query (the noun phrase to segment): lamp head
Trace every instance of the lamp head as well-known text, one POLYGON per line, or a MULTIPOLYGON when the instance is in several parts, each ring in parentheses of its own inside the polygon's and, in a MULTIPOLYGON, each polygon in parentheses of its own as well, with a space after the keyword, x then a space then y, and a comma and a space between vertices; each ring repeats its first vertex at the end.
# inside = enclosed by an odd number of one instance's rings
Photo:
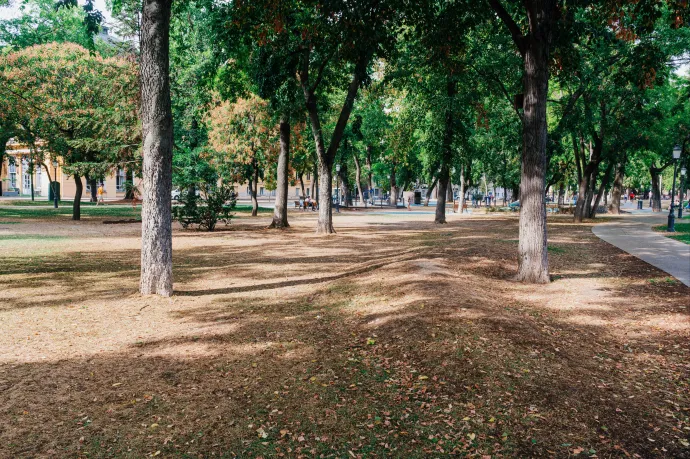
POLYGON ((681 145, 676 145, 673 150, 673 159, 676 160, 680 158, 682 150, 680 146, 681 145))
POLYGON ((684 176, 687 174, 687 170, 686 167, 682 167, 680 171, 681 175, 684 176))
POLYGON ((341 168, 340 164, 336 164, 336 172, 340 172, 341 168))
POLYGON ((57 160, 55 159, 53 159, 52 162, 53 167, 56 168, 57 168, 59 164, 57 160))

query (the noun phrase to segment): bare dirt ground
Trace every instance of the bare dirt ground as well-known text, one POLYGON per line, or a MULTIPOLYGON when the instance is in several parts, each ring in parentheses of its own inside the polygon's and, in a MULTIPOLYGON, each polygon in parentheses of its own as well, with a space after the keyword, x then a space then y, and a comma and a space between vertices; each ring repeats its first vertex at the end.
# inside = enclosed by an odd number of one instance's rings
POLYGON ((690 290, 656 269, 595 238, 589 224, 573 225, 567 216, 549 219, 550 261, 554 282, 543 287, 513 283, 517 246, 517 216, 457 217, 441 228, 428 222, 433 215, 419 213, 345 212, 335 217, 336 237, 314 236, 315 214, 292 213, 290 230, 266 230, 270 213, 253 220, 245 215, 215 233, 176 230, 174 244, 175 297, 168 299, 138 296, 139 225, 105 225, 97 219, 76 223, 62 219, 0 222, 0 457, 115 457, 435 457, 690 457, 690 290))

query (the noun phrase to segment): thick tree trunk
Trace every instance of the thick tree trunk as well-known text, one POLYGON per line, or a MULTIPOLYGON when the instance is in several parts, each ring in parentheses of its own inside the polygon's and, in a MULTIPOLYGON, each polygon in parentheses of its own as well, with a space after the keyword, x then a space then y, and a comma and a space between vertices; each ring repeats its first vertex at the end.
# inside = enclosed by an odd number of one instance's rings
POLYGON ((319 194, 318 201, 319 207, 318 211, 319 213, 316 232, 318 234, 331 234, 335 233, 332 223, 332 174, 331 170, 332 164, 325 164, 319 161, 319 194))
POLYGON ((446 192, 448 185, 449 179, 439 179, 437 186, 437 203, 435 211, 435 223, 440 224, 445 224, 446 222, 445 208, 446 202, 446 192))
MULTIPOLYGON (((125 181, 133 186, 134 182, 133 171, 130 169, 126 169, 125 181)), ((132 200, 134 196, 131 187, 127 187, 125 197, 126 200, 132 200)))
POLYGON ((432 195, 433 191, 437 185, 438 179, 438 177, 434 177, 434 178, 429 188, 428 188, 426 193, 424 206, 428 207, 429 206, 429 202, 432 195))
POLYGON ((557 204, 559 207, 564 205, 565 195, 565 186, 563 181, 561 181, 559 185, 558 198, 557 204))
POLYGON ((353 157, 356 169, 355 177, 357 189, 358 191, 360 200, 362 201, 365 207, 367 207, 366 200, 365 201, 361 181, 361 166, 357 154, 354 154, 353 157))
POLYGON ((524 83, 523 146, 520 191, 520 202, 521 208, 519 222, 518 267, 517 280, 530 283, 549 283, 545 198, 546 151, 547 133, 546 102, 548 93, 549 70, 548 72, 549 50, 546 37, 528 37, 524 52, 524 83))
POLYGON ((452 180, 450 177, 449 180, 447 188, 447 202, 453 202, 454 200, 453 193, 452 180))
POLYGON ((623 191, 623 183, 625 176, 625 168, 627 159, 627 155, 624 155, 623 159, 616 165, 616 172, 614 181, 613 185, 611 205, 609 207, 609 212, 614 215, 620 215, 620 202, 623 191))
POLYGON ((143 189, 141 269, 140 290, 142 294, 158 294, 162 296, 171 296, 173 292, 172 257, 172 225, 171 206, 173 125, 170 94, 169 71, 169 31, 172 0, 144 0, 141 27, 141 88, 142 104, 141 109, 143 133, 143 189))
POLYGON ((72 220, 76 221, 80 220, 80 208, 81 200, 83 192, 83 184, 80 176, 74 173, 74 177, 76 188, 73 204, 72 220))
MULTIPOLYGON (((280 151, 277 168, 277 180, 276 199, 273 220, 270 227, 275 228, 289 228, 288 219, 288 171, 290 144, 290 124, 286 117, 281 120, 279 128, 280 132, 280 151)), ((302 188, 304 186, 302 181, 302 188)))

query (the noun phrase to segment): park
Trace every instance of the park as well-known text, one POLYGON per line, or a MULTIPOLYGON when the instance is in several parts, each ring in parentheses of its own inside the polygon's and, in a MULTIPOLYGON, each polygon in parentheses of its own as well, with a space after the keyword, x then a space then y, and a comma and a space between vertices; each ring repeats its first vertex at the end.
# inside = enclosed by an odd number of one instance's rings
POLYGON ((690 457, 690 4, 676 1, 402 1, 244 2, 145 0, 8 0, 0 5, 0 458, 337 458, 690 457))

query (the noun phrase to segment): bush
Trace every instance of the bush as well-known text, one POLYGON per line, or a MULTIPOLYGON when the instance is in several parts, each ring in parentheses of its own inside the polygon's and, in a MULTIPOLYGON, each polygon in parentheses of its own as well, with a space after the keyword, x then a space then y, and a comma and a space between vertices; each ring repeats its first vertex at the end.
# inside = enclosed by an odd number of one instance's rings
POLYGON ((232 217, 231 211, 235 207, 236 199, 233 188, 223 184, 216 186, 210 186, 206 185, 201 187, 201 195, 199 196, 194 192, 183 192, 180 197, 179 201, 182 205, 173 207, 173 218, 181 223, 185 229, 192 225, 197 225, 199 229, 210 231, 214 230, 218 222, 229 224, 232 217))

